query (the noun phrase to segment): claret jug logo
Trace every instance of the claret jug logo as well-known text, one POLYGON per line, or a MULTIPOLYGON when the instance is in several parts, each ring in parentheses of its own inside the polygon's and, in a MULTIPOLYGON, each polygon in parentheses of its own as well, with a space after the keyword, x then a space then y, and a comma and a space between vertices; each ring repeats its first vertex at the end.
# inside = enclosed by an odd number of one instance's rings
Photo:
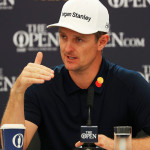
POLYGON ((0 10, 9 10, 13 9, 13 8, 15 4, 15 0, 0 0, 0 10))
POLYGON ((108 0, 109 5, 114 8, 127 8, 131 7, 136 8, 145 8, 149 6, 150 6, 150 0, 108 0))
POLYGON ((17 148, 21 148, 23 145, 23 136, 20 132, 19 134, 17 134, 13 137, 12 141, 13 145, 17 148))
POLYGON ((28 31, 20 30, 14 33, 13 38, 13 42, 16 47, 17 52, 37 51, 57 51, 59 46, 59 33, 57 32, 53 33, 49 32, 46 31, 46 24, 26 24, 27 30, 28 31))

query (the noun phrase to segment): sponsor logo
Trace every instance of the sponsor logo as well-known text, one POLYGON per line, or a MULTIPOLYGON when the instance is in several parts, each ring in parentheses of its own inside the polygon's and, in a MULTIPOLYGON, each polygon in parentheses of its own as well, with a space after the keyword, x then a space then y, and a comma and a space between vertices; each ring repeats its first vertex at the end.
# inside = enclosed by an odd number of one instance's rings
POLYGON ((16 77, 15 76, 7 77, 9 76, 4 76, 3 74, 3 70, 4 69, 0 68, 0 92, 8 92, 10 88, 11 88, 14 83, 16 79, 16 77))
POLYGON ((15 4, 15 0, 0 0, 0 10, 12 10, 13 9, 15 4))
POLYGON ((135 47, 145 47, 145 38, 141 37, 143 38, 135 37, 126 37, 124 32, 114 33, 116 32, 111 32, 110 37, 110 39, 107 45, 105 46, 108 47, 132 47, 130 48, 135 47))
POLYGON ((88 143, 86 142, 90 143, 88 142, 93 142, 93 143, 98 141, 98 127, 96 126, 81 126, 81 137, 80 141, 83 142, 88 143))
POLYGON ((92 131, 86 131, 86 132, 81 134, 81 138, 84 139, 96 139, 97 138, 97 134, 93 134, 92 131))
POLYGON ((53 33, 49 32, 46 31, 46 24, 26 24, 27 30, 28 31, 20 30, 14 33, 13 38, 13 42, 16 47, 16 51, 19 52, 36 51, 57 51, 59 46, 59 33, 57 32, 53 33))
POLYGON ((110 24, 108 23, 106 23, 105 28, 109 29, 110 28, 110 24))
POLYGON ((21 148, 23 145, 23 136, 20 132, 19 134, 17 134, 13 137, 12 141, 13 145, 17 148, 21 148))
POLYGON ((145 79, 146 81, 150 83, 150 65, 143 65, 142 67, 144 71, 143 72, 139 72, 145 79))
POLYGON ((112 7, 115 8, 127 8, 131 7, 136 8, 145 8, 149 6, 150 6, 150 0, 108 0, 108 4, 112 7))
POLYGON ((84 14, 83 16, 83 14, 79 14, 75 12, 71 13, 66 12, 62 12, 62 17, 72 17, 80 19, 85 20, 88 22, 90 22, 91 19, 92 18, 84 14))

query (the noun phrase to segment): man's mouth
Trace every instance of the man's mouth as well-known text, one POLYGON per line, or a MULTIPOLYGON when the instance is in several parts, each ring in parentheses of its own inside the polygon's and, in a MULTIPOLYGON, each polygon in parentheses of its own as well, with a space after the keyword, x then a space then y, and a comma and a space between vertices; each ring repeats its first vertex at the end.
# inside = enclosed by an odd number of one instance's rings
POLYGON ((72 60, 77 58, 74 57, 68 56, 67 56, 68 58, 72 60))
POLYGON ((67 56, 68 59, 72 60, 77 59, 77 57, 67 56))

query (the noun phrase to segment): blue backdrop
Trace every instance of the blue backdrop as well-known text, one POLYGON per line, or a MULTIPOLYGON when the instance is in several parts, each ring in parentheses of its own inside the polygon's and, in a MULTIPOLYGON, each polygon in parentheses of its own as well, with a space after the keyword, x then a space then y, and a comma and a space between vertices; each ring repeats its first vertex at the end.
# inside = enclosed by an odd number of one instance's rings
MULTIPOLYGON (((3 114, 9 95, 10 89, 23 68, 28 62, 33 62, 37 51, 42 51, 44 55, 43 63, 42 64, 50 67, 62 63, 59 52, 58 29, 51 29, 47 30, 46 27, 49 24, 54 23, 58 21, 62 5, 63 5, 66 0, 0 0, 0 120, 3 114)), ((149 83, 150 81, 150 34, 149 30, 150 22, 149 16, 150 12, 150 0, 100 0, 108 9, 110 14, 110 23, 111 27, 110 36, 110 40, 105 49, 103 55, 109 60, 120 65, 133 70, 140 72, 145 78, 149 83)))

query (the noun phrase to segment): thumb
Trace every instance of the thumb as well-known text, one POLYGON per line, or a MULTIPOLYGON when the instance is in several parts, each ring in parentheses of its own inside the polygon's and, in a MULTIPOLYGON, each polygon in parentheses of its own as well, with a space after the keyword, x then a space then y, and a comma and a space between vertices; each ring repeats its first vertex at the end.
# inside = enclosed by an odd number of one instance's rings
POLYGON ((43 57, 43 53, 42 52, 38 52, 35 59, 34 63, 39 64, 41 64, 43 57))
POLYGON ((75 145, 75 147, 78 147, 83 145, 85 143, 78 141, 75 145))

